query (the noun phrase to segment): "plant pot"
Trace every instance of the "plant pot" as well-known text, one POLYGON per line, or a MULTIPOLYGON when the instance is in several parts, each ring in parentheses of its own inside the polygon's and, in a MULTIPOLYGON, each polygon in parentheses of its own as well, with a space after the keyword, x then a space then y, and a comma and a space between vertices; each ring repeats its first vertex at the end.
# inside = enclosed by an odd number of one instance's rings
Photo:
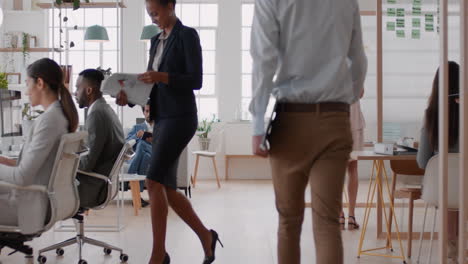
POLYGON ((200 150, 203 151, 208 151, 209 149, 209 147, 211 139, 209 138, 203 138, 199 137, 198 142, 199 140, 200 150))

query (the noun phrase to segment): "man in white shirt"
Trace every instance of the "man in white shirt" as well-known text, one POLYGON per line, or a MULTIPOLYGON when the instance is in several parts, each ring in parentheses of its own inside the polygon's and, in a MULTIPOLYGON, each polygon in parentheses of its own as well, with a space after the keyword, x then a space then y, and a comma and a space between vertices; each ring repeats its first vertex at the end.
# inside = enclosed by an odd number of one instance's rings
POLYGON ((340 227, 338 219, 342 206, 341 198, 346 168, 352 146, 349 115, 349 105, 358 100, 364 81, 367 68, 367 61, 363 48, 359 8, 356 0, 257 0, 251 38, 251 53, 253 60, 253 96, 250 108, 253 118, 254 131, 252 141, 254 154, 265 157, 270 156, 277 208, 279 215, 278 244, 278 264, 300 264, 300 240, 301 228, 304 216, 304 196, 306 185, 310 180, 312 193, 313 230, 316 248, 317 263, 336 264, 343 263, 343 252, 340 227), (261 148, 264 131, 265 112, 271 95, 277 98, 276 116, 269 139, 270 149, 261 148))

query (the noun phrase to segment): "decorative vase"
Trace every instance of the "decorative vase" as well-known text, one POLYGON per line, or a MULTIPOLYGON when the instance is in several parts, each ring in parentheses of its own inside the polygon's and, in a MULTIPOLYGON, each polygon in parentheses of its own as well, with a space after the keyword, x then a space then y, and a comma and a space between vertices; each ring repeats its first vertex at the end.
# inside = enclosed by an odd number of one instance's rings
POLYGON ((208 151, 209 149, 209 147, 211 139, 209 138, 205 138, 199 137, 199 143, 201 152, 202 151, 208 151))

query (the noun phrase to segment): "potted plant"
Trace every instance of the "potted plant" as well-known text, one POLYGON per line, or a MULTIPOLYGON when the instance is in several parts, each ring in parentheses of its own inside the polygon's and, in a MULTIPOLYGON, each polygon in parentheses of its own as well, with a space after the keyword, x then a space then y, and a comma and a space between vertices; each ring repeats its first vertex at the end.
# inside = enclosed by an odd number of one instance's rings
POLYGON ((198 139, 200 147, 200 150, 204 151, 208 151, 210 143, 211 139, 209 138, 209 134, 212 130, 212 127, 215 122, 220 122, 220 120, 215 118, 214 114, 213 117, 209 122, 207 118, 206 118, 201 121, 198 126, 197 131, 198 139))
POLYGON ((8 89, 8 82, 6 73, 2 72, 0 74, 0 89, 8 89))
POLYGON ((29 42, 30 35, 27 33, 23 32, 22 35, 22 48, 23 60, 23 64, 26 65, 26 61, 29 56, 30 40, 29 42))
MULTIPOLYGON (((81 1, 79 0, 55 0, 56 4, 60 6, 63 3, 73 3, 73 10, 76 10, 80 8, 80 5, 81 1)), ((84 0, 84 2, 89 3, 90 1, 88 0, 84 0)))
POLYGON ((29 103, 25 103, 22 112, 22 135, 28 135, 28 133, 34 121, 38 116, 44 112, 45 111, 39 110, 33 110, 30 105, 29 103))

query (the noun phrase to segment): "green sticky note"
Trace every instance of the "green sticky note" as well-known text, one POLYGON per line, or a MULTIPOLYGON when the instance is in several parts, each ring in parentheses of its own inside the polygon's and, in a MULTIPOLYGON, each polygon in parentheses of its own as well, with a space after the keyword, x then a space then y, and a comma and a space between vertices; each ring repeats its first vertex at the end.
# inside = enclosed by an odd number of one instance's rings
POLYGON ((405 9, 403 8, 397 8, 396 13, 397 11, 397 16, 400 17, 404 17, 405 15, 405 9))
POLYGON ((390 4, 396 4, 396 0, 387 0, 387 3, 390 4))
POLYGON ((421 35, 421 33, 419 29, 413 29, 412 32, 412 39, 420 39, 421 35))
POLYGON ((428 32, 433 32, 434 30, 434 25, 432 24, 426 24, 425 26, 425 30, 428 32))
POLYGON ((421 22, 420 18, 413 18, 412 21, 412 26, 416 28, 422 27, 421 26, 421 22))
POLYGON ((387 11, 387 16, 396 16, 396 12, 397 12, 395 8, 388 8, 387 11))
POLYGON ((425 21, 428 22, 434 22, 434 15, 432 14, 425 14, 425 21))
POLYGON ((421 9, 421 7, 413 6, 412 13, 414 15, 420 15, 422 14, 421 9))
POLYGON ((396 30, 396 34, 398 38, 405 38, 405 30, 396 30))
POLYGON ((387 31, 395 31, 395 26, 396 28, 395 22, 387 22, 387 31))
POLYGON ((405 19, 401 18, 400 18, 396 20, 396 24, 397 28, 404 28, 405 26, 405 19))

